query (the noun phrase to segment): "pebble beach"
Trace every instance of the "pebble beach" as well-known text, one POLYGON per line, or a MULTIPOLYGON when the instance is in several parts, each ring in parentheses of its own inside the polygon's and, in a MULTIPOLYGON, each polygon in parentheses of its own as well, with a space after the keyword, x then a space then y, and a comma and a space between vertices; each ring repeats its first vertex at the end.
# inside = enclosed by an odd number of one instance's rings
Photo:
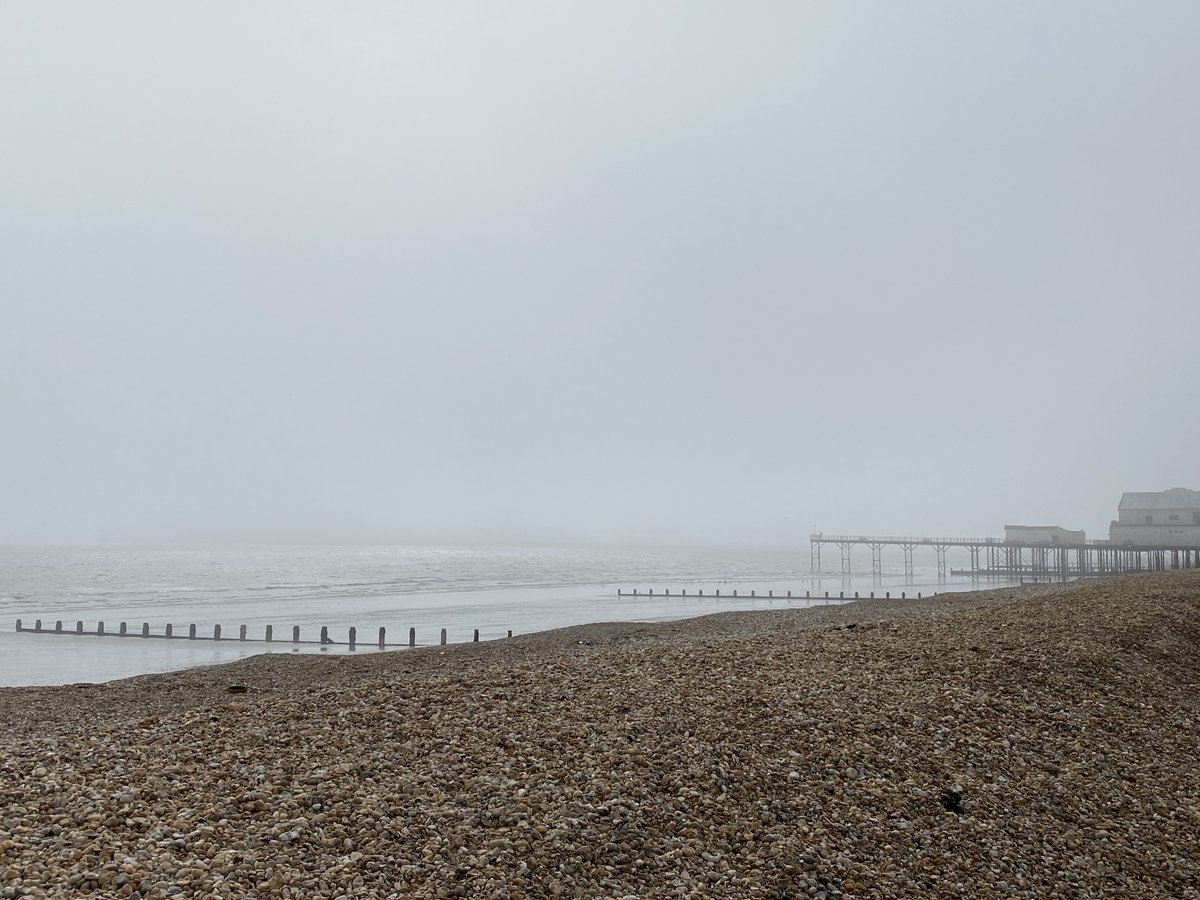
POLYGON ((1184 572, 803 609, 728 613, 678 622, 584 626, 496 641, 354 657, 260 656, 230 664, 106 683, 0 690, 0 897, 361 897, 578 898, 1200 897, 1200 573, 1184 572))

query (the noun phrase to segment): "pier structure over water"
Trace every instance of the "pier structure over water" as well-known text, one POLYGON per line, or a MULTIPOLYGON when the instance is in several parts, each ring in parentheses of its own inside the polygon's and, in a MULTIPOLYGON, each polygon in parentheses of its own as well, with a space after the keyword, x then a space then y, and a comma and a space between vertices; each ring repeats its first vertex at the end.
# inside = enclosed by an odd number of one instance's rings
POLYGON ((939 579, 947 576, 947 551, 955 547, 966 548, 970 556, 970 567, 965 570, 953 570, 951 574, 984 578, 1049 577, 1096 577, 1131 572, 1199 568, 1200 564, 1200 546, 1177 546, 1117 544, 1106 541, 1085 541, 1078 543, 1012 541, 1000 538, 877 536, 810 533, 810 548, 813 574, 820 574, 822 548, 831 544, 840 550, 841 575, 851 575, 851 550, 857 545, 865 545, 871 549, 872 575, 881 576, 883 547, 896 546, 903 551, 905 577, 913 577, 913 560, 917 547, 929 547, 935 551, 939 579))

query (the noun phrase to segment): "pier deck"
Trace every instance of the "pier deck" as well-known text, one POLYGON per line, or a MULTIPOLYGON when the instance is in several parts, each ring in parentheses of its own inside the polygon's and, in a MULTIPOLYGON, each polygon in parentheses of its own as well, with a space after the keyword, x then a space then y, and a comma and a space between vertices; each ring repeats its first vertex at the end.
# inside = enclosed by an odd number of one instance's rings
POLYGON ((1200 568, 1200 546, 1177 546, 1113 544, 1107 541, 1086 541, 1081 543, 1027 542, 1005 540, 1001 538, 882 536, 810 533, 810 549, 813 573, 821 572, 821 550, 826 544, 839 547, 842 575, 851 575, 850 554, 853 546, 866 545, 872 552, 872 575, 882 575, 882 548, 897 545, 904 553, 905 577, 912 577, 914 553, 917 547, 931 547, 935 550, 939 579, 947 575, 946 553, 952 547, 967 548, 972 562, 967 572, 982 577, 1018 577, 1022 575, 1074 577, 1092 577, 1139 571, 1200 568))

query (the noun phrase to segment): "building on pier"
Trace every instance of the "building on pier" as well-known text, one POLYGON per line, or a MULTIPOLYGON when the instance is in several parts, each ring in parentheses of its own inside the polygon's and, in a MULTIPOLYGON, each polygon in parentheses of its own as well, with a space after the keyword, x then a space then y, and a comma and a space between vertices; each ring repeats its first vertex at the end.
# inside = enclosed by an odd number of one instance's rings
POLYGON ((1109 542, 1116 545, 1161 546, 1200 546, 1200 492, 1184 488, 1173 488, 1160 492, 1127 492, 1122 495, 1118 511, 1118 518, 1110 524, 1109 542))
POLYGON ((1059 545, 1076 544, 1083 544, 1087 540, 1084 530, 1071 530, 1057 526, 1043 526, 1005 525, 1005 541, 1009 543, 1036 544, 1043 543, 1059 545))

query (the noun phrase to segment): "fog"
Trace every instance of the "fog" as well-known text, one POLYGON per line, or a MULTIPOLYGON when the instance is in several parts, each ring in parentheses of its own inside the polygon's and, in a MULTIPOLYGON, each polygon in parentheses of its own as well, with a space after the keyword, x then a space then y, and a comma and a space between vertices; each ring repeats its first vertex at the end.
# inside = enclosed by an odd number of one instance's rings
POLYGON ((809 530, 998 536, 1004 523, 1059 524, 1103 537, 1122 491, 1196 486, 1200 200, 1200 5, 1180 3, 909 4, 689 3, 46 3, 0 4, 0 542, 456 541, 806 544, 809 530))

